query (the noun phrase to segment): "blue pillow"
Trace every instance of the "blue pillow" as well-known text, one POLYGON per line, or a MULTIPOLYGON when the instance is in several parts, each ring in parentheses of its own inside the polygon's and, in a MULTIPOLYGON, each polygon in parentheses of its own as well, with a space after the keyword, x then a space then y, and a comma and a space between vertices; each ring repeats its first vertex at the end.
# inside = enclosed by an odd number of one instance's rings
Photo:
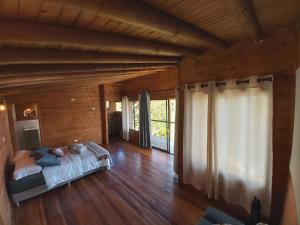
POLYGON ((54 155, 49 153, 37 153, 32 157, 34 157, 36 164, 42 167, 56 166, 61 164, 59 159, 54 155))
POLYGON ((50 148, 41 146, 39 147, 34 148, 30 149, 35 153, 36 152, 42 153, 46 153, 50 151, 50 148))

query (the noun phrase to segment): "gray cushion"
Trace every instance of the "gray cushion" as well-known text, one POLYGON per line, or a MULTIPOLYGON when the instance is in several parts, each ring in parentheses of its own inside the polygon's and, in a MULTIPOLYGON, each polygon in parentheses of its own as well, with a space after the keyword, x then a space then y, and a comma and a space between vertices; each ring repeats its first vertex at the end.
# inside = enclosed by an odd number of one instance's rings
POLYGON ((202 218, 198 224, 199 225, 213 225, 213 223, 212 223, 206 219, 204 218, 202 218))
MULTIPOLYGON (((216 224, 223 223, 234 225, 244 225, 244 224, 232 217, 225 213, 224 213, 221 211, 211 207, 209 207, 206 211, 206 213, 204 217, 204 219, 212 223, 212 224, 216 224)), ((199 223, 199 225, 201 224, 202 220, 199 223)))

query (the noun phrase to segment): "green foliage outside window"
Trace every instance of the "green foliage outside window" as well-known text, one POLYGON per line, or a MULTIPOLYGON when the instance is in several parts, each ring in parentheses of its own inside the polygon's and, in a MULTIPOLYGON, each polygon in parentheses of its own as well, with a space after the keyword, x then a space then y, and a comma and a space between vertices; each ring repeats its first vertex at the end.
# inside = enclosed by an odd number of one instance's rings
POLYGON ((121 112, 122 112, 122 103, 120 102, 116 102, 116 111, 121 112))

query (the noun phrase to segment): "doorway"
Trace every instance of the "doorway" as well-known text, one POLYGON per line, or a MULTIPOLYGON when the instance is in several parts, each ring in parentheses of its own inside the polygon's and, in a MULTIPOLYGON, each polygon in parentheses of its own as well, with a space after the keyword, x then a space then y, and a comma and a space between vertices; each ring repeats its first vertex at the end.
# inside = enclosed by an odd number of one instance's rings
POLYGON ((165 151, 171 154, 174 154, 175 127, 176 99, 166 99, 164 100, 151 100, 151 138, 152 147, 161 150, 165 151))
POLYGON ((41 146, 41 141, 40 124, 39 119, 38 104, 34 103, 28 103, 24 104, 11 104, 11 112, 14 131, 15 143, 18 150, 27 150, 41 146))
POLYGON ((108 128, 108 135, 110 140, 112 139, 121 138, 122 136, 122 108, 121 101, 106 101, 107 116, 108 128))

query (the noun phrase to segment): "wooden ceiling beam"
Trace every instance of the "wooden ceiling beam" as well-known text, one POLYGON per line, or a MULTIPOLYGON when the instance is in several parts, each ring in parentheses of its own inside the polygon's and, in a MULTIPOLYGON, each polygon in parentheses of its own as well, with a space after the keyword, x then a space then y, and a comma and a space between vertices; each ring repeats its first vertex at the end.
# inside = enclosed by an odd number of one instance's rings
POLYGON ((81 73, 72 73, 54 74, 32 75, 25 76, 19 77, 0 77, 0 89, 11 87, 21 86, 36 85, 47 83, 54 83, 58 81, 69 82, 73 82, 84 81, 92 79, 108 78, 112 76, 118 76, 122 77, 131 76, 142 76, 146 74, 153 73, 165 70, 166 69, 159 68, 157 69, 140 70, 120 71, 109 71, 99 72, 85 73, 87 72, 81 73))
POLYGON ((113 34, 85 31, 79 29, 63 27, 52 25, 28 22, 0 22, 0 41, 6 45, 16 45, 27 46, 38 45, 46 46, 50 48, 57 48, 57 46, 61 46, 61 48, 69 48, 75 50, 88 50, 102 52, 112 52, 136 54, 149 55, 155 55, 178 56, 193 54, 202 52, 202 50, 193 49, 169 44, 121 36, 113 34))
POLYGON ((88 52, 69 50, 48 49, 28 48, 0 48, 0 65, 21 64, 74 64, 78 63, 83 64, 104 64, 119 63, 117 64, 126 63, 177 63, 180 61, 180 57, 165 56, 145 55, 138 55, 122 54, 110 53, 88 52))
POLYGON ((61 80, 45 83, 27 84, 24 86, 18 86, 8 87, 4 88, 4 87, 0 88, 0 96, 6 96, 38 92, 42 90, 44 90, 43 91, 51 89, 51 90, 60 87, 66 87, 66 86, 70 87, 83 86, 81 85, 89 86, 100 85, 100 84, 117 82, 135 78, 140 76, 144 76, 153 74, 159 72, 163 71, 162 70, 156 69, 155 70, 143 71, 143 73, 139 73, 141 72, 140 70, 137 74, 136 72, 138 71, 133 71, 130 73, 125 74, 127 75, 121 74, 119 71, 117 74, 117 72, 113 75, 102 75, 100 78, 99 76, 93 79, 92 78, 78 81, 77 80, 67 81, 61 80))
POLYGON ((89 79, 85 81, 79 81, 81 82, 76 81, 70 82, 61 81, 46 83, 42 83, 34 84, 23 86, 19 86, 4 88, 0 89, 0 96, 8 96, 22 94, 33 93, 53 89, 61 87, 74 87, 74 88, 78 86, 91 86, 122 81, 138 77, 138 76, 142 76, 149 75, 155 73, 155 71, 150 73, 144 74, 132 75, 128 75, 124 76, 120 75, 104 76, 100 78, 93 79, 89 79))
POLYGON ((47 4, 52 4, 71 7, 80 9, 80 10, 92 13, 129 24, 145 28, 165 34, 182 38, 203 42, 203 41, 213 46, 224 47, 228 46, 228 43, 212 34, 195 26, 177 18, 173 17, 142 1, 134 0, 128 2, 128 0, 88 0, 84 1, 80 0, 46 0, 47 4))
POLYGON ((123 80, 135 78, 139 76, 143 76, 148 75, 153 73, 149 73, 147 74, 132 74, 124 76, 118 75, 105 76, 105 75, 102 77, 100 76, 96 78, 83 79, 71 80, 46 80, 42 82, 27 82, 23 85, 24 84, 21 85, 17 83, 9 85, 1 85, 0 90, 0 94, 10 90, 18 90, 16 89, 22 90, 47 86, 50 87, 56 87, 60 85, 77 86, 98 85, 105 83, 111 83, 119 81, 123 81, 123 80))
POLYGON ((259 22, 252 4, 252 0, 227 0, 227 4, 229 9, 231 13, 234 17, 248 33, 250 37, 257 41, 258 41, 262 40, 263 36, 263 31, 259 22))
POLYGON ((165 63, 161 64, 159 63, 147 64, 143 64, 106 64, 102 65, 96 64, 61 64, 57 65, 53 64, 26 65, 14 65, 0 66, 0 77, 4 78, 5 77, 17 77, 29 75, 55 74, 74 73, 82 72, 85 73, 110 71, 108 72, 117 71, 123 71, 125 72, 131 70, 145 70, 150 69, 165 68, 176 67, 178 64, 169 64, 165 63))

